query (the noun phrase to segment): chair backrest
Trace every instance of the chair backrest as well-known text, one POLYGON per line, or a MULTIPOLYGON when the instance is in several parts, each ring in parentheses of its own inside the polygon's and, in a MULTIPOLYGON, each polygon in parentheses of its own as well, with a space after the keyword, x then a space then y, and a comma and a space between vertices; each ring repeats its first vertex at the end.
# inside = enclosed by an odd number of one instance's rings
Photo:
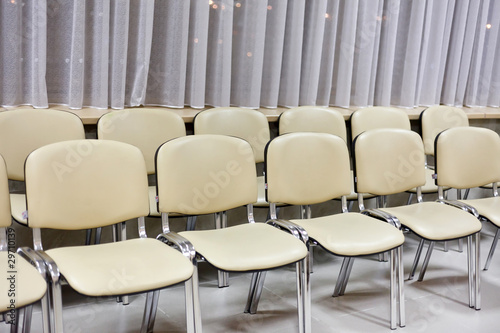
POLYGON ((490 129, 473 127, 456 127, 444 131, 436 137, 435 146, 435 151, 436 169, 437 177, 436 184, 442 186, 447 186, 460 189, 471 188, 488 184, 500 181, 500 138, 498 134, 490 129))
POLYGON ((56 142, 68 140, 85 139, 85 133, 83 124, 80 118, 76 115, 70 112, 48 109, 17 109, 0 112, 0 153, 5 159, 9 179, 22 181, 24 178, 24 165, 26 157, 34 150, 44 145, 56 142))
POLYGON ((256 202, 257 198, 257 178, 253 152, 249 143, 239 138, 222 135, 207 135, 188 136, 171 140, 162 145, 158 150, 156 157, 156 172, 157 178, 158 208, 161 213, 179 213, 189 215, 198 215, 219 212, 256 202))
POLYGON ((267 143, 270 139, 270 132, 268 120, 264 114, 256 110, 233 107, 220 107, 202 111, 195 116, 194 121, 194 134, 219 134, 233 136, 241 138, 249 142, 254 151, 255 163, 259 163, 264 161, 264 150, 267 143))
POLYGON ((161 144, 174 138, 187 135, 184 120, 177 114, 167 110, 147 108, 130 108, 132 109, 117 110, 104 114, 99 120, 97 124, 97 135, 99 139, 112 140, 119 141, 131 144, 139 148, 143 153, 146 163, 148 174, 154 174, 155 170, 154 159, 156 151, 161 144))
POLYGON ((350 163, 349 153, 344 140, 340 137, 325 133, 301 132, 303 133, 292 133, 278 136, 269 142, 266 149, 265 173, 267 186, 266 194, 268 202, 298 205, 309 205, 324 202, 341 196, 350 194, 351 190, 350 163))
POLYGON ((283 111, 279 117, 278 125, 279 127, 279 136, 286 133, 303 132, 309 132, 328 133, 339 136, 347 142, 346 127, 343 115, 338 111, 324 107, 314 106, 300 106, 283 111))
POLYGON ((0 154, 0 228, 5 228, 11 225, 11 210, 9 190, 7 172, 6 165, 4 159, 0 154))
POLYGON ((372 129, 358 135, 353 144, 353 148, 355 183, 355 191, 358 193, 371 193, 377 195, 387 195, 406 191, 424 185, 426 181, 425 170, 425 158, 422 141, 420 137, 416 132, 400 129, 372 129))
POLYGON ((434 155, 434 142, 437 135, 444 130, 449 128, 469 126, 468 118, 465 112, 461 109, 456 107, 439 105, 428 108, 421 112, 420 117, 421 133, 424 144, 424 148, 426 155, 434 155))
POLYGON ((409 118, 406 112, 400 109, 388 107, 375 106, 377 107, 370 107, 359 109, 352 113, 350 119, 350 123, 352 140, 356 139, 356 136, 365 131, 378 128, 395 128, 411 130, 411 126, 409 118))
POLYGON ((72 230, 94 228, 113 224, 149 214, 148 183, 144 159, 141 152, 138 148, 128 144, 109 140, 74 140, 46 145, 32 152, 27 158, 25 167, 26 195, 28 214, 28 225, 33 228, 48 228, 72 230))

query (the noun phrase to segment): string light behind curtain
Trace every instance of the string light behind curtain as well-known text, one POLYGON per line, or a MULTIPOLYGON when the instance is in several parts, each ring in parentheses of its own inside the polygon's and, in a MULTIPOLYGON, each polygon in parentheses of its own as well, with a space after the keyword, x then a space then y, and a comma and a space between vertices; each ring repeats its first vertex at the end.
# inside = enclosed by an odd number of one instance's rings
POLYGON ((355 106, 388 105, 407 107, 440 104, 480 106, 500 106, 500 0, 160 0, 0 0, 0 104, 9 106, 25 104, 46 108, 50 103, 68 105, 72 107, 122 108, 127 106, 158 105, 173 107, 240 106, 248 108, 307 105, 355 106))

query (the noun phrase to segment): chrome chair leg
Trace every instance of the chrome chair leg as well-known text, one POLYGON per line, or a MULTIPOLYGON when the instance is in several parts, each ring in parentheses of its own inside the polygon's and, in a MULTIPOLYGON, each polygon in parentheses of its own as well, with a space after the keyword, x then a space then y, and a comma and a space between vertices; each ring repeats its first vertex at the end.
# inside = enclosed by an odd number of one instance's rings
POLYGON ((467 252, 468 256, 469 288, 469 306, 477 310, 481 310, 480 284, 480 270, 479 266, 480 254, 480 246, 479 242, 480 236, 479 232, 474 235, 467 237, 468 250, 467 252), (474 249, 472 248, 473 236, 474 238, 474 249))
POLYGON ((462 238, 458 240, 458 250, 461 254, 463 251, 463 240, 462 238))
POLYGON ((87 229, 86 232, 85 245, 90 245, 92 233, 92 229, 87 229))
POLYGON ((146 295, 146 299, 145 308, 143 316, 143 319, 140 332, 143 333, 148 333, 148 329, 150 318, 151 320, 152 309, 154 301, 153 302, 154 296, 154 292, 148 292, 146 295))
POLYGON ((397 247, 397 267, 398 273, 397 271, 398 277, 397 275, 398 291, 399 313, 399 326, 404 328, 406 324, 405 307, 404 284, 404 277, 403 254, 403 246, 397 247))
POLYGON ((480 232, 475 233, 475 310, 480 310, 481 308, 481 296, 480 292, 481 288, 480 273, 481 275, 480 266, 480 232))
POLYGON ((303 281, 302 285, 303 289, 302 295, 304 323, 304 333, 312 333, 312 313, 311 296, 311 292, 310 273, 307 269, 308 265, 309 256, 304 257, 303 273, 303 281))
POLYGON ((396 251, 391 249, 390 254, 390 328, 394 330, 397 328, 397 303, 398 293, 396 293, 397 285, 397 276, 396 271, 397 267, 396 260, 396 251))
POLYGON ((148 333, 152 333, 155 321, 158 305, 159 296, 160 294, 160 290, 157 290, 153 292, 153 302, 152 306, 151 313, 148 325, 148 329, 147 331, 148 333))
POLYGON ((246 306, 244 311, 245 313, 256 314, 258 306, 262 292, 265 279, 266 275, 266 271, 260 271, 252 273, 252 278, 250 286, 249 293, 246 306))
MULTIPOLYGON (((216 229, 226 228, 227 226, 227 212, 223 211, 225 212, 214 213, 216 229)), ((229 273, 224 271, 218 270, 218 287, 221 288, 228 287, 229 285, 228 281, 229 273)))
POLYGON ((51 317, 50 310, 50 292, 47 292, 45 296, 41 299, 42 318, 43 328, 43 332, 46 333, 52 332, 50 327, 53 327, 53 323, 51 323, 52 315, 51 317))
POLYGON ((346 276, 348 267, 351 259, 353 259, 350 257, 344 257, 339 273, 332 297, 336 297, 340 296, 340 294, 343 284, 344 280, 346 276))
POLYGON ((495 252, 499 237, 500 237, 500 228, 498 228, 496 232, 490 249, 485 265, 484 270, 488 270, 494 253, 495 252))
POLYGON ((422 266, 418 279, 418 281, 423 281, 423 279, 425 275, 427 267, 429 263, 430 259, 435 243, 436 242, 432 241, 429 244, 429 246, 423 263, 422 266))
POLYGON ((32 317, 32 312, 33 308, 31 304, 30 306, 25 307, 23 310, 24 313, 23 318, 23 323, 22 332, 25 333, 30 333, 31 329, 32 317))
POLYGON ((199 297, 199 284, 197 264, 194 260, 193 264, 195 267, 193 272, 193 276, 189 280, 185 282, 186 294, 185 292, 186 300, 186 313, 187 333, 202 333, 201 311, 199 297))
POLYGON ((190 231, 195 230, 196 224, 196 222, 197 216, 193 215, 187 217, 186 230, 186 231, 190 231))
POLYGON ((417 248, 416 254, 411 268, 410 274, 408 279, 411 280, 412 280, 415 274, 418 263, 420 259, 424 244, 424 239, 421 239, 417 248))
POLYGON ((340 291, 340 296, 343 296, 345 293, 346 288, 352 269, 354 261, 354 259, 355 258, 351 257, 347 268, 345 277, 340 291))
POLYGON ((102 230, 102 228, 100 227, 96 229, 95 240, 94 244, 100 244, 101 240, 102 230))
POLYGON ((297 285, 297 303, 299 322, 299 333, 311 333, 312 329, 311 320, 311 307, 310 284, 310 275, 308 267, 308 255, 302 260, 296 263, 297 285))
POLYGON ((473 263, 472 246, 472 236, 468 236, 467 239, 467 252, 468 274, 468 285, 469 303, 469 307, 474 307, 474 291, 473 293, 474 283, 473 263))
POLYGON ((63 327, 62 304, 62 293, 61 286, 59 281, 53 281, 52 279, 51 288, 52 297, 51 295, 52 302, 53 316, 53 332, 58 333, 63 333, 63 327))
POLYGON ((410 193, 407 201, 407 205, 410 205, 412 201, 413 197, 413 193, 410 193))

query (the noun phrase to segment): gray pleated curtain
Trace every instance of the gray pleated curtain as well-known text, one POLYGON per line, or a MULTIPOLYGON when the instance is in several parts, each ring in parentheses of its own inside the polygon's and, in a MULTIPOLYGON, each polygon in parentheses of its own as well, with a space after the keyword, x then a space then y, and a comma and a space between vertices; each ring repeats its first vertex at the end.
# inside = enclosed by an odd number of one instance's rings
POLYGON ((122 108, 127 106, 156 105, 173 107, 240 106, 248 108, 307 105, 355 106, 386 105, 406 107, 440 104, 478 106, 500 106, 500 0, 155 0, 0 0, 0 105, 31 105, 45 108, 50 104, 63 104, 71 107, 122 108))

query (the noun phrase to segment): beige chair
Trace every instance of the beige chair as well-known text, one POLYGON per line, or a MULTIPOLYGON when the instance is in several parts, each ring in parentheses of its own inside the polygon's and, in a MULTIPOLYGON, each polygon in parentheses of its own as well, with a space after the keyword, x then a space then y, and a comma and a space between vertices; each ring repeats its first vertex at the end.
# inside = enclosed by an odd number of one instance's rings
MULTIPOLYGON (((80 118, 74 114, 70 112, 48 109, 25 109, 21 108, 7 111, 0 112, 0 154, 4 156, 5 161, 7 165, 7 172, 10 180, 20 181, 24 181, 24 165, 27 155, 37 148, 47 144, 66 140, 85 139, 85 134, 84 127, 80 118)), ((26 225, 26 210, 24 193, 11 193, 12 216, 19 223, 26 225)), ((68 163, 76 165, 81 161, 82 155, 77 151, 68 151, 68 163)))
MULTIPOLYGON (((378 195, 387 195, 403 192, 416 187, 418 203, 409 205, 387 208, 380 208, 376 211, 385 215, 388 221, 398 221, 403 226, 421 238, 429 241, 429 248, 420 272, 419 281, 423 279, 435 241, 445 241, 454 239, 467 238, 468 242, 469 294, 469 306, 480 310, 479 233, 481 229, 481 224, 475 216, 469 213, 465 205, 455 204, 465 209, 460 210, 445 202, 423 202, 420 187, 425 184, 425 158, 423 144, 420 136, 416 133, 411 131, 398 129, 374 129, 362 133, 354 140, 353 153, 355 165, 356 189, 359 194, 360 211, 364 209, 362 193, 372 193, 378 195), (473 238, 475 242, 474 252, 472 245, 473 238)), ((419 246, 410 274, 411 280, 423 246, 419 246)))
MULTIPOLYGON (((383 221, 358 213, 348 213, 345 196, 350 194, 351 186, 349 153, 344 140, 334 135, 322 133, 295 133, 282 135, 272 140, 267 146, 266 167, 267 198, 271 204, 272 218, 276 219, 274 201, 303 206, 320 203, 342 196, 342 208, 344 213, 322 217, 291 220, 292 223, 299 225, 306 230, 309 238, 307 245, 316 244, 334 255, 350 258, 366 256, 390 251, 391 255, 390 293, 391 307, 390 328, 405 327, 403 282, 402 245, 404 241, 403 233, 398 228, 383 221)), ((338 296, 344 293, 348 278, 344 274, 345 270, 341 270, 335 291, 333 296, 338 296)), ((281 220, 272 220, 267 223, 281 224, 281 220)), ((352 267, 352 260, 346 263, 352 267)), ((309 256, 313 255, 309 250, 309 256)))
MULTIPOLYGON (((434 156, 434 144, 436 136, 445 129, 457 127, 469 126, 468 117, 462 109, 456 107, 441 105, 437 105, 429 107, 422 111, 419 118, 421 131, 421 136, 424 143, 424 151, 426 155, 426 184, 421 188, 422 194, 438 193, 438 189, 434 180, 434 165, 429 163, 429 158, 434 156)), ((408 204, 411 203, 413 196, 416 192, 412 189, 408 200, 408 204)), ((459 251, 462 252, 463 248, 462 240, 458 240, 459 251)), ((457 197, 461 200, 461 190, 457 190, 457 197)), ((444 242, 444 250, 448 252, 448 243, 444 242)), ((467 197, 469 189, 465 189, 465 198, 467 197)), ((443 187, 444 192, 450 188, 443 187)))
MULTIPOLYGON (((264 150, 267 143, 270 139, 270 132, 268 120, 265 115, 257 110, 233 107, 217 107, 219 108, 208 109, 201 112, 196 115, 193 121, 194 125, 194 134, 219 134, 233 136, 241 138, 249 142, 254 152, 254 157, 255 163, 260 163, 264 162, 264 150)), ((259 175, 258 179, 258 198, 254 205, 256 207, 268 207, 269 205, 265 200, 264 177, 259 175)))
POLYGON ((174 234, 159 236, 163 241, 173 243, 180 252, 158 240, 146 237, 144 216, 149 215, 148 185, 145 161, 140 150, 132 145, 108 140, 73 140, 47 145, 38 149, 28 156, 25 167, 26 193, 29 227, 33 228, 34 249, 44 260, 47 266, 53 304, 54 332, 62 332, 63 320, 61 282, 65 281, 80 294, 93 297, 125 295, 148 292, 141 332, 152 332, 159 290, 184 281, 186 297, 186 315, 188 332, 196 332, 200 322, 197 288, 197 275, 193 271, 194 250, 189 242, 174 234), (42 244, 41 229, 47 228, 65 230, 75 230, 101 227, 111 225, 138 217, 139 238, 104 244, 55 248, 44 251, 42 244), (79 164, 68 164, 68 152, 82 152, 79 164), (126 272, 127 278, 125 282, 117 278, 117 272, 126 272))
MULTIPOLYGON (((307 268, 307 249, 302 240, 304 236, 303 231, 297 225, 283 224, 283 228, 287 229, 292 235, 264 223, 256 223, 253 218, 253 204, 257 197, 257 186, 256 171, 252 147, 244 140, 232 136, 207 134, 189 136, 168 141, 159 148, 156 158, 156 169, 159 201, 158 206, 162 216, 164 235, 169 233, 168 213, 173 212, 190 215, 215 214, 219 220, 222 212, 246 205, 248 222, 225 228, 179 232, 179 234, 190 241, 196 249, 196 257, 209 263, 221 272, 249 272, 264 271, 295 263, 297 274, 297 294, 299 325, 299 332, 311 332, 311 323, 309 285, 309 272, 307 268)), ((257 291, 250 289, 246 312, 252 312, 252 303, 257 291)))
POLYGON ((11 332, 25 332, 30 332, 32 311, 32 305, 41 300, 43 317, 43 332, 49 332, 49 314, 48 301, 46 296, 47 284, 42 276, 46 273, 45 266, 38 256, 33 256, 30 258, 16 255, 16 232, 11 226, 11 220, 9 191, 6 167, 4 160, 0 155, 0 269, 2 272, 2 277, 0 280, 0 314, 4 315, 5 323, 11 325, 11 332), (19 323, 22 316, 23 324, 19 323))
MULTIPOLYGON (((154 175, 155 172, 154 159, 156 151, 160 145, 169 140, 186 135, 186 128, 183 120, 178 114, 164 109, 142 108, 131 108, 127 109, 112 111, 103 115, 99 120, 97 124, 97 139, 113 140, 131 144, 139 148, 143 154, 145 160, 148 175, 154 175)), ((149 215, 160 217, 160 213, 157 211, 156 198, 156 185, 149 186, 150 204, 150 211, 149 215)))
POLYGON ((347 134, 345 122, 343 115, 338 111, 330 108, 317 106, 301 106, 299 107, 291 108, 284 111, 279 115, 278 123, 279 135, 288 133, 303 132, 329 133, 340 137, 347 143, 347 134))
MULTIPOLYGON (((486 198, 463 200, 461 202, 475 209, 483 221, 488 221, 496 227, 500 228, 500 200, 497 189, 497 184, 500 180, 500 138, 496 132, 485 128, 465 127, 458 127, 446 130, 436 137, 435 148, 437 182, 440 187, 447 186, 458 189, 465 189, 490 184, 492 188, 492 196, 486 198)), ((500 230, 497 229, 484 269, 488 269, 498 241, 500 230)), ((439 198, 443 198, 443 193, 441 189, 439 198)))
MULTIPOLYGON (((278 123, 279 135, 298 132, 306 132, 327 133, 339 136, 347 143, 347 134, 345 121, 343 116, 339 111, 325 107, 315 106, 300 106, 283 111, 279 116, 278 123)), ((349 203, 349 211, 352 207, 353 202, 357 200, 357 195, 354 191, 353 180, 351 183, 352 187, 351 192, 346 198, 349 203)), ((311 212, 306 210, 305 212, 301 212, 303 218, 305 217, 310 218, 311 212)), ((368 194, 365 199, 369 198, 368 194)), ((351 171, 351 177, 353 176, 351 171)))
MULTIPOLYGON (((237 137, 245 140, 250 143, 254 154, 254 160, 256 165, 264 162, 264 152, 265 146, 270 139, 270 133, 269 124, 265 115, 256 110, 234 107, 218 107, 216 108, 208 109, 198 113, 193 120, 194 132, 195 135, 213 134, 231 136, 237 137)), ((258 195, 254 207, 270 207, 265 198, 264 175, 257 176, 258 188, 258 195)), ((216 218, 216 228, 225 228, 227 225, 227 217, 225 212, 216 218)), ((223 287, 228 285, 228 273, 219 272, 219 286, 223 287)))
POLYGON ((429 157, 434 156, 434 142, 437 135, 444 130, 449 128, 469 126, 469 124, 467 116, 463 110, 459 108, 450 106, 439 105, 435 106, 429 107, 422 111, 420 115, 421 136, 424 143, 424 151, 426 155, 426 184, 422 188, 422 193, 434 193, 438 191, 433 178, 434 170, 433 165, 429 164, 428 161, 429 157))
POLYGON ((359 109, 353 112, 350 118, 351 137, 353 141, 361 133, 371 129, 384 128, 395 128, 411 130, 411 126, 409 118, 406 112, 398 108, 378 106, 368 107, 359 109))
MULTIPOLYGON (((411 130, 411 126, 409 118, 406 112, 398 108, 378 106, 369 107, 358 109, 351 114, 350 120, 351 138, 353 142, 359 134, 368 130, 380 128, 396 128, 400 129, 411 130)), ((378 202, 378 206, 386 206, 386 196, 380 196, 377 198, 378 202)), ((366 199, 369 194, 365 194, 364 198, 366 199)), ((370 196, 374 196, 371 193, 370 196)))

